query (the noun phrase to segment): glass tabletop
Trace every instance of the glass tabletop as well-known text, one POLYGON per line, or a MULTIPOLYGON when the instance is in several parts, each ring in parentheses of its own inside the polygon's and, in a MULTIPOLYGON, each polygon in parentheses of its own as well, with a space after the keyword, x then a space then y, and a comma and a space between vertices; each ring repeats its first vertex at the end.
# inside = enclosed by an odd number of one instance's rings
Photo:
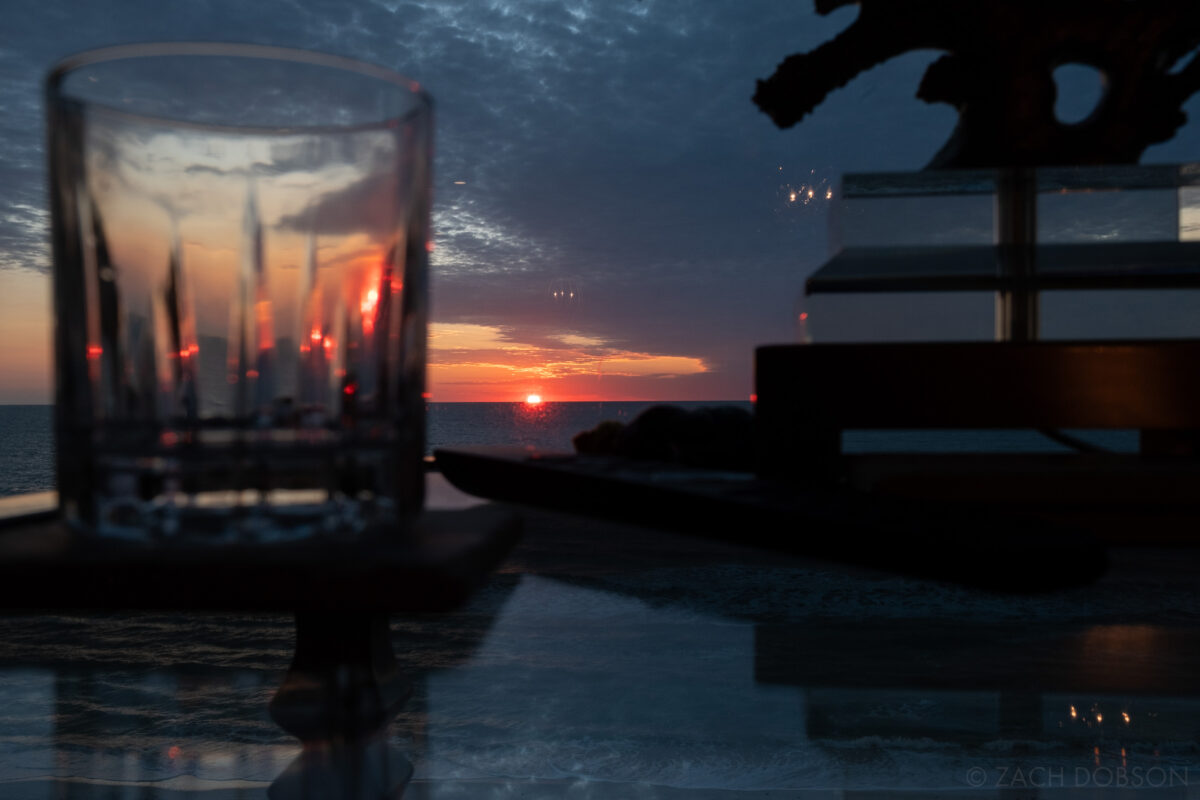
MULTIPOLYGON (((1200 700, 1192 679, 1200 662, 1200 621, 1192 551, 1127 551, 1114 556, 1114 573, 1096 586, 1047 595, 1002 596, 550 513, 528 512, 525 540, 466 607, 453 613, 393 615, 389 640, 412 691, 382 738, 360 749, 356 761, 326 765, 328 775, 389 777, 410 798, 747 798, 997 797, 1011 788, 1038 787, 1044 797, 1103 796, 1138 785, 1146 797, 1183 797, 1200 774, 1194 743, 1200 700)), ((293 625, 288 615, 47 614, 3 617, 0 656, 0 795, 13 798, 247 798, 288 796, 284 778, 299 760, 318 757, 273 723, 267 707, 292 657, 293 625)), ((360 779, 361 797, 385 797, 360 779)))

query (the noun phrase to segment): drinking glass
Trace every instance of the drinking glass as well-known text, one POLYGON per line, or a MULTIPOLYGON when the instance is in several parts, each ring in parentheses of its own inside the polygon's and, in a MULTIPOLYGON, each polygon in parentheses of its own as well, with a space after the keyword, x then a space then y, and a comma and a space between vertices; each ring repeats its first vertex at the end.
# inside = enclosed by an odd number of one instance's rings
POLYGON ((169 43, 108 48, 77 55, 55 66, 45 82, 54 264, 57 468, 61 510, 68 522, 84 532, 146 540, 271 541, 396 530, 421 508, 423 492, 425 326, 432 125, 431 100, 415 83, 382 68, 332 56, 260 46, 169 43))

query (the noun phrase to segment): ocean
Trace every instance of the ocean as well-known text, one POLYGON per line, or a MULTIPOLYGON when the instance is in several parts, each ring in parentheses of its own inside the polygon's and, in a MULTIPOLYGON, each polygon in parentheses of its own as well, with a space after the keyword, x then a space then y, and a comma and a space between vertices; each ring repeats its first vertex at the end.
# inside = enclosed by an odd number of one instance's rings
POLYGON ((0 496, 42 491, 53 489, 55 485, 54 462, 53 407, 46 405, 0 405, 0 496))
MULTIPOLYGON (((544 451, 571 452, 573 435, 610 420, 627 423, 656 403, 649 401, 601 401, 597 402, 545 402, 535 405, 516 402, 488 403, 430 403, 427 407, 426 454, 440 447, 463 445, 493 445, 532 446, 544 451)), ((0 405, 0 496, 54 489, 52 406, 45 405, 0 405)), ((844 446, 847 451, 986 452, 1024 451, 1037 452, 1064 451, 1064 447, 1034 431, 851 431, 846 434, 844 446)), ((1131 452, 1137 448, 1137 433, 1132 431, 1073 431, 1078 436, 1105 448, 1131 452)), ((750 402, 707 402, 688 401, 671 403, 686 408, 726 405, 752 410, 750 402)))
MULTIPOLYGON (((532 446, 540 449, 570 452, 572 436, 607 420, 628 422, 655 403, 647 401, 630 402, 545 402, 535 405, 523 403, 429 403, 427 409, 426 454, 439 447, 458 445, 495 445, 532 446)), ((0 496, 54 489, 53 408, 48 405, 0 405, 0 496)), ((750 403, 730 403, 681 402, 674 404, 689 408, 716 405, 735 405, 750 410, 750 403)))

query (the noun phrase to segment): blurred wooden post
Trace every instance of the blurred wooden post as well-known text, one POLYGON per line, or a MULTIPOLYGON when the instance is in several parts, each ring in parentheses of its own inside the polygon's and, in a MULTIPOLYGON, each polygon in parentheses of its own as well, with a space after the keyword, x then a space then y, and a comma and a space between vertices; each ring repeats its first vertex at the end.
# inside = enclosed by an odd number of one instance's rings
POLYGON ((1010 283, 996 294, 996 341, 1026 342, 1038 340, 1039 318, 1038 292, 1030 287, 1036 271, 1037 217, 1037 182, 1035 169, 1021 167, 999 169, 997 176, 995 204, 995 236, 1000 272, 1010 283))

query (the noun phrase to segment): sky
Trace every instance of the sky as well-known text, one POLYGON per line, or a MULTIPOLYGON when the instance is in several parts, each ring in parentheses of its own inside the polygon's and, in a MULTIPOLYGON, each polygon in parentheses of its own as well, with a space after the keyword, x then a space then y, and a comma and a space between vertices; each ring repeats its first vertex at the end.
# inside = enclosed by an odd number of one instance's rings
MULTIPOLYGON (((892 60, 836 91, 801 125, 782 132, 750 102, 756 84, 790 53, 810 50, 848 26, 857 12, 852 6, 820 18, 807 0, 504 0, 457 2, 386 0, 207 0, 98 3, 19 0, 7 4, 0 40, 0 331, 0 403, 50 402, 50 313, 41 80, 46 69, 65 55, 96 47, 144 40, 238 41, 319 50, 388 67, 418 80, 433 95, 437 107, 432 269, 429 386, 433 401, 517 400, 535 392, 548 400, 743 400, 752 392, 753 348, 758 344, 795 340, 804 279, 831 255, 830 212, 844 172, 915 170, 926 164, 954 128, 954 111, 913 98, 922 74, 938 53, 914 53, 892 60)), ((846 330, 878 330, 880 321, 924 305, 920 298, 906 303, 831 303, 846 330)), ((1200 125, 1193 121, 1170 143, 1148 151, 1145 162, 1182 161, 1200 154, 1200 125)), ((990 328, 988 302, 958 306, 962 325, 990 328)), ((1200 120, 1196 98, 1186 108, 1200 120)))

